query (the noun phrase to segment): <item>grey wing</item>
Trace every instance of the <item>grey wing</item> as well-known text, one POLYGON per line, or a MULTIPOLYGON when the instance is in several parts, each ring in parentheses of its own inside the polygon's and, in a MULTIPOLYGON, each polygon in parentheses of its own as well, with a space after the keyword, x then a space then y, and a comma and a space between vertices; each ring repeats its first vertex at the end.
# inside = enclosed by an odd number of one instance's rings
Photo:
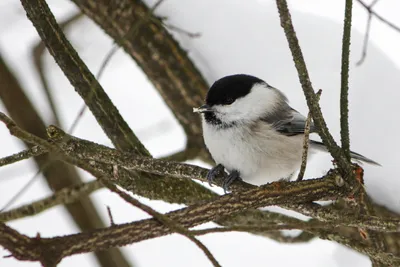
MULTIPOLYGON (((287 103, 286 105, 282 105, 282 107, 274 112, 263 117, 263 121, 265 121, 272 125, 275 130, 287 136, 291 136, 304 133, 306 121, 306 117, 290 107, 287 103)), ((315 132, 315 127, 312 121, 310 127, 310 132, 315 132)))

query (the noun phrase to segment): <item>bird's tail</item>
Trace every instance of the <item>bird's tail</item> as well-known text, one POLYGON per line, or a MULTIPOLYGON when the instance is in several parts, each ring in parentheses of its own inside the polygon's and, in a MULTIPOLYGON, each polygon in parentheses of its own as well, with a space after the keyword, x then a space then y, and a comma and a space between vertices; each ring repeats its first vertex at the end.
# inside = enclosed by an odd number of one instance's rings
MULTIPOLYGON (((381 166, 380 164, 362 155, 355 152, 350 151, 350 155, 352 159, 366 163, 374 165, 381 166)), ((310 145, 318 150, 319 150, 327 152, 327 149, 323 143, 318 141, 310 140, 310 145)))

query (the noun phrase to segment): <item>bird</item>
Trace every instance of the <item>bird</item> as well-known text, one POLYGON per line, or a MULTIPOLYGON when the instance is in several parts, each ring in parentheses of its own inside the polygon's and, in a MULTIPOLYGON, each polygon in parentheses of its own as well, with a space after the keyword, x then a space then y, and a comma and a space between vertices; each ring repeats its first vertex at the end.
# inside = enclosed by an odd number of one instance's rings
MULTIPOLYGON (((208 173, 207 178, 210 184, 219 173, 226 170, 229 174, 224 178, 223 185, 225 192, 235 180, 240 179, 254 185, 260 185, 283 179, 289 180, 300 167, 302 159, 305 125, 307 118, 294 109, 290 107, 287 97, 279 90, 261 79, 247 74, 233 74, 221 78, 214 82, 207 93, 204 105, 192 110, 201 114, 203 137, 206 146, 216 164, 208 173)), ((312 155, 319 151, 327 152, 326 148, 322 142, 309 140, 309 154, 312 155)), ((355 160, 375 165, 380 164, 355 152, 350 152, 350 156, 355 160)), ((310 133, 316 133, 316 126, 311 122, 310 133)))

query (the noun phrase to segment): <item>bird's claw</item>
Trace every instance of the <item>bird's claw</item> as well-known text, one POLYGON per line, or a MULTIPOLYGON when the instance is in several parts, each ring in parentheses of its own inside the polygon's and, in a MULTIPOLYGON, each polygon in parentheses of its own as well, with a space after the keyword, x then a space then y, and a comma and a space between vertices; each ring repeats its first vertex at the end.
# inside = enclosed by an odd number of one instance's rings
POLYGON ((224 166, 222 164, 218 164, 209 171, 207 175, 207 179, 209 183, 210 186, 212 186, 212 182, 214 181, 215 177, 219 175, 220 173, 224 171, 224 166))
POLYGON ((239 171, 233 170, 226 178, 225 176, 222 186, 223 188, 225 193, 227 192, 229 187, 233 182, 237 180, 241 180, 239 171))

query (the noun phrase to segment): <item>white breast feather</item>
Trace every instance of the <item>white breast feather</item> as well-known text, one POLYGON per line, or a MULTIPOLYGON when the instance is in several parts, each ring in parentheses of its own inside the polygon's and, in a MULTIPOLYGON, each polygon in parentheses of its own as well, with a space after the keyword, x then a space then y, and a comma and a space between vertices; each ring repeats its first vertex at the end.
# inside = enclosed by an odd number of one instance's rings
POLYGON ((229 171, 236 170, 240 172, 240 177, 245 181, 252 184, 259 185, 278 180, 283 178, 287 178, 293 173, 300 168, 302 151, 303 135, 289 136, 285 136, 270 128, 270 126, 262 122, 250 126, 232 127, 224 129, 207 124, 203 118, 203 131, 205 143, 216 163, 221 164, 229 171))

